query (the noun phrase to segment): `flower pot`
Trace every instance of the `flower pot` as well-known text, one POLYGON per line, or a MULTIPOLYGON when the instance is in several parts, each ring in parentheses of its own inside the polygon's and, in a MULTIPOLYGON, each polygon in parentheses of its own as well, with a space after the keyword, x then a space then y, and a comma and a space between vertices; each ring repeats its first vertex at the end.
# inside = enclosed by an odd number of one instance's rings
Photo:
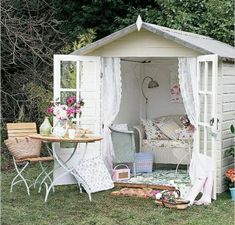
POLYGON ((231 188, 229 188, 231 193, 231 197, 234 202, 235 200, 235 187, 231 188))

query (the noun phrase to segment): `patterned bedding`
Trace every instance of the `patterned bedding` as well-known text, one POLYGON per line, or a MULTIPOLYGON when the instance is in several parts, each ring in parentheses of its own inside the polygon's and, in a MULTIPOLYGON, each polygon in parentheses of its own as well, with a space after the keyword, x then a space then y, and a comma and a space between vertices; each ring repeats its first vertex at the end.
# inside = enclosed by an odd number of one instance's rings
POLYGON ((188 172, 185 170, 178 170, 176 174, 176 170, 156 169, 158 170, 155 170, 151 173, 137 173, 137 176, 130 179, 129 180, 121 181, 119 181, 124 183, 141 184, 149 184, 156 185, 171 186, 176 188, 180 190, 181 191, 183 196, 185 195, 188 190, 191 186, 190 178, 188 172))
POLYGON ((182 141, 184 140, 153 140, 143 139, 143 140, 142 144, 144 149, 145 149, 149 148, 152 149, 156 147, 175 148, 185 148, 192 144, 192 140, 182 141))

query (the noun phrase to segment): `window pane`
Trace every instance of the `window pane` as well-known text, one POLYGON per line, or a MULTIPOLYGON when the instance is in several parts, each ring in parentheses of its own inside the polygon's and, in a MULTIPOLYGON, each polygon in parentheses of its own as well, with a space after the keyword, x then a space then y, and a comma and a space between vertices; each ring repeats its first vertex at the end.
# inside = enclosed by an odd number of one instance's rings
POLYGON ((199 97, 199 103, 200 109, 199 107, 200 113, 199 122, 207 122, 205 121, 204 120, 204 116, 205 102, 205 95, 204 94, 200 94, 199 97))
POLYGON ((207 86, 207 91, 212 91, 212 76, 213 78, 212 71, 212 62, 208 62, 208 76, 207 80, 208 78, 207 83, 208 83, 207 86))
POLYGON ((200 153, 204 153, 204 127, 200 126, 199 127, 199 151, 200 153))
POLYGON ((199 84, 200 82, 199 91, 204 91, 205 89, 205 62, 200 62, 199 66, 199 70, 200 74, 199 73, 200 78, 199 76, 200 80, 200 81, 199 84))
POLYGON ((76 62, 68 61, 62 61, 61 64, 61 88, 76 88, 76 62))
POLYGON ((61 102, 60 100, 61 104, 66 104, 66 100, 71 96, 75 95, 76 97, 76 92, 72 92, 68 91, 70 92, 61 92, 61 102))
POLYGON ((207 154, 208 156, 212 156, 212 136, 211 129, 209 128, 206 129, 207 135, 207 154))

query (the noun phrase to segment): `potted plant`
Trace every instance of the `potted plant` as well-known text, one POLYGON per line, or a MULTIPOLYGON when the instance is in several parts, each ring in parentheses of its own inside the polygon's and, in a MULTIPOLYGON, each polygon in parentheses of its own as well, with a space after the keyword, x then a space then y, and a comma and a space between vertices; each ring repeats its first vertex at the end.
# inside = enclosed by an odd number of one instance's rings
POLYGON ((228 169, 225 175, 227 183, 231 193, 232 200, 235 201, 235 169, 233 168, 229 168, 231 169, 228 169))
MULTIPOLYGON (((235 172, 234 168, 230 168, 230 170, 229 168, 225 175, 226 178, 225 178, 231 193, 232 199, 233 200, 235 200, 235 172)), ((235 153, 235 145, 232 146, 232 147, 225 152, 226 156, 230 156, 230 155, 234 157, 235 153)), ((235 129, 233 123, 230 127, 230 130, 232 134, 235 134, 235 129)))

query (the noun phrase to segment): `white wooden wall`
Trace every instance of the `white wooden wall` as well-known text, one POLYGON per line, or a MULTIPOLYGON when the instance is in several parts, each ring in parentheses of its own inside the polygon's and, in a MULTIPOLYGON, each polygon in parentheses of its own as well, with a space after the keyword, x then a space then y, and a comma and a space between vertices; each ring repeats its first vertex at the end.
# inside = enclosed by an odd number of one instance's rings
POLYGON ((152 33, 146 30, 142 29, 143 30, 133 32, 123 37, 97 49, 84 55, 111 57, 192 57, 200 55, 200 53, 169 40, 165 38, 152 33))
POLYGON ((224 178, 225 178, 224 174, 225 174, 228 168, 230 168, 234 167, 234 158, 231 156, 226 156, 225 153, 226 150, 231 148, 231 147, 234 143, 234 137, 232 133, 231 135, 230 128, 231 124, 235 124, 235 64, 233 63, 227 63, 223 62, 221 66, 222 78, 221 87, 222 105, 221 109, 222 113, 221 128, 221 160, 218 164, 218 171, 220 172, 220 176, 221 180, 220 182, 219 193, 224 191, 228 187, 226 187, 224 178))

